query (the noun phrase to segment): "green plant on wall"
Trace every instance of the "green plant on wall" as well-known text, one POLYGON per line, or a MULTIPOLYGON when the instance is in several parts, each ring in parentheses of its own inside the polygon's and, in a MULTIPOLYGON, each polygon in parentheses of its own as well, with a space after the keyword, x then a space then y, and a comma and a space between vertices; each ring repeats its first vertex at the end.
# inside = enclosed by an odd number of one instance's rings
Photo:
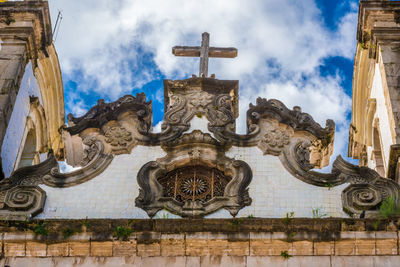
POLYGON ((233 228, 236 228, 240 226, 244 220, 244 218, 235 218, 231 220, 230 223, 233 228))
POLYGON ((286 216, 282 219, 285 224, 288 225, 289 225, 292 220, 294 217, 294 212, 289 212, 291 213, 286 213, 286 216))
POLYGON ((312 214, 313 218, 323 218, 327 216, 327 214, 323 213, 321 209, 322 208, 317 208, 312 210, 312 214))
POLYGON ((33 230, 35 234, 36 235, 40 235, 47 236, 49 231, 48 230, 45 223, 43 222, 40 223, 35 225, 33 230))
POLYGON ((68 227, 69 228, 64 228, 62 231, 63 238, 66 239, 67 239, 74 234, 74 230, 73 229, 68 227))
POLYGON ((380 206, 379 211, 382 217, 386 219, 387 218, 396 215, 400 215, 400 208, 397 203, 395 198, 393 197, 386 197, 382 202, 380 206))
POLYGON ((334 185, 330 183, 326 183, 326 184, 323 185, 329 189, 327 190, 331 190, 332 187, 333 189, 334 185))
POLYGON ((133 228, 121 226, 117 226, 114 230, 113 235, 115 237, 118 239, 127 240, 130 234, 134 232, 133 228))
POLYGON ((289 259, 290 257, 294 257, 287 252, 289 251, 281 251, 281 254, 280 255, 285 259, 289 259))

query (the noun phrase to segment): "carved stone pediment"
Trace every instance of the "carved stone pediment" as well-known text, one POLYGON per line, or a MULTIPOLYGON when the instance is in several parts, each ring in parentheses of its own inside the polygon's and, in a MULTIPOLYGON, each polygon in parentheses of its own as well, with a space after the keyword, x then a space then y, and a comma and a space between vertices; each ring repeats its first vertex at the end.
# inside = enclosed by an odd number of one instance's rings
MULTIPOLYGON (((68 187, 87 181, 102 172, 112 160, 113 155, 130 152, 137 144, 148 146, 160 146, 167 154, 162 158, 151 160, 140 169, 137 178, 140 189, 135 204, 152 216, 162 208, 184 217, 202 217, 221 209, 226 209, 234 216, 244 207, 252 202, 247 188, 252 180, 252 171, 246 162, 227 157, 225 153, 233 146, 245 147, 256 146, 265 154, 278 156, 284 167, 296 178, 315 186, 332 187, 346 183, 350 184, 342 193, 343 210, 351 215, 357 216, 366 209, 366 216, 375 216, 379 206, 386 197, 392 196, 399 200, 400 185, 381 177, 374 171, 349 164, 339 157, 334 163, 332 173, 319 173, 311 169, 326 166, 332 151, 335 127, 333 121, 328 120, 325 128, 315 122, 309 114, 303 113, 299 107, 295 107, 291 110, 278 100, 257 99, 256 105, 251 105, 247 113, 247 121, 248 133, 243 135, 235 133, 235 124, 237 104, 236 81, 222 81, 206 78, 195 78, 181 81, 165 81, 168 100, 161 133, 151 133, 151 109, 144 97, 124 97, 113 103, 101 103, 92 109, 83 117, 69 119, 75 125, 65 129, 74 139, 84 143, 83 159, 76 157, 77 162, 81 161, 82 169, 69 174, 60 174, 54 159, 50 159, 46 164, 50 164, 43 173, 26 176, 17 174, 2 184, 4 194, 16 186, 37 186, 41 184, 57 187, 68 187), (208 134, 197 130, 188 133, 191 121, 195 116, 204 117, 208 120, 208 134)), ((13 215, 11 210, 4 204, 2 209, 13 215)), ((29 208, 29 214, 36 213, 29 208)))
POLYGON ((105 103, 103 99, 99 100, 97 105, 93 107, 83 116, 76 118, 71 114, 67 116, 69 127, 64 129, 72 135, 77 134, 88 128, 101 128, 106 123, 113 120, 117 120, 120 115, 126 112, 131 112, 137 115, 137 117, 141 123, 140 128, 147 130, 152 127, 152 110, 151 101, 146 102, 146 98, 144 93, 136 94, 136 97, 129 95, 122 97, 115 102, 105 103))

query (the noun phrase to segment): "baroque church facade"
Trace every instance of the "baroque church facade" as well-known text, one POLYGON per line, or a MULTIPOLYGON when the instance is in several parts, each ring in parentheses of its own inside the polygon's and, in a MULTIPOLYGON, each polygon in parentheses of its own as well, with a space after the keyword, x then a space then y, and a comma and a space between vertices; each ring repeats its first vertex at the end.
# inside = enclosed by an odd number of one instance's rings
POLYGON ((382 266, 400 261, 398 242, 398 220, 381 218, 380 208, 387 198, 399 203, 399 113, 398 92, 400 1, 361 1, 359 15, 353 86, 353 108, 349 136, 349 156, 359 160, 359 166, 352 165, 339 156, 334 160, 330 174, 317 171, 329 164, 335 137, 335 123, 328 119, 323 127, 298 106, 291 108, 276 99, 259 98, 246 112, 247 134, 239 134, 235 131, 239 97, 239 81, 218 79, 207 73, 208 57, 236 57, 237 49, 209 47, 209 34, 203 33, 201 47, 173 47, 175 56, 200 56, 200 74, 184 80, 164 80, 165 113, 161 132, 153 133, 152 104, 143 93, 124 96, 109 104, 101 100, 81 118, 69 113, 65 124, 62 76, 53 42, 47 1, 20 1, 0 3, 1 72, 0 123, 1 165, 3 178, 0 182, 0 217, 2 230, 2 261, 10 266, 60 265, 95 266, 106 263, 110 266, 164 265, 169 266, 256 266, 269 263, 275 266, 299 265, 316 266, 354 266, 353 262, 362 262, 364 266, 382 266), (57 161, 64 161, 78 169, 69 173, 61 172, 57 161))

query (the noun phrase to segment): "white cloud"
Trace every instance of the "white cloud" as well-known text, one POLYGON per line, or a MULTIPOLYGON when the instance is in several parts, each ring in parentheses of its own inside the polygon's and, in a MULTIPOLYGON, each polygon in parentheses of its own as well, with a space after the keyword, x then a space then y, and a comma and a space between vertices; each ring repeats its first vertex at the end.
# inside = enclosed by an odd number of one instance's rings
POLYGON ((162 129, 161 130, 162 122, 163 121, 158 122, 153 128, 153 132, 156 133, 160 133, 162 129))
POLYGON ((70 165, 69 165, 64 161, 58 161, 60 173, 68 173, 81 169, 81 167, 74 167, 70 165))
MULTIPOLYGON (((240 116, 237 128, 244 132, 245 124, 244 115, 250 101, 254 103, 256 96, 281 99, 289 108, 295 105, 300 106, 324 126, 326 118, 334 119, 341 130, 337 136, 346 136, 348 124, 346 117, 350 109, 350 100, 340 85, 340 76, 321 77, 317 69, 325 57, 342 56, 352 60, 354 55, 357 18, 356 6, 351 6, 348 13, 338 20, 337 30, 332 32, 324 26, 322 15, 313 0, 296 1, 292 0, 221 0, 217 1, 209 0, 198 1, 178 0, 171 1, 159 0, 121 0, 117 1, 101 0, 87 0, 79 2, 64 0, 53 0, 50 4, 54 23, 59 8, 63 11, 63 19, 56 44, 63 72, 69 76, 77 71, 83 73, 77 90, 88 92, 92 90, 104 97, 114 99, 132 91, 132 87, 139 88, 151 80, 159 78, 159 73, 151 66, 144 64, 143 51, 152 57, 158 70, 169 78, 186 78, 198 71, 198 59, 175 57, 171 54, 171 48, 175 45, 200 45, 201 32, 208 31, 211 36, 211 46, 233 46, 238 48, 240 54, 234 59, 211 59, 209 73, 215 73, 218 79, 240 79, 240 116)), ((79 113, 88 108, 76 98, 73 102, 68 100, 67 106, 74 102, 74 107, 69 107, 73 112, 79 113)), ((345 144, 336 137, 337 146, 343 153, 345 144)), ((157 92, 155 96, 158 101, 161 95, 157 92)))
POLYGON ((89 108, 81 97, 79 97, 79 94, 74 92, 68 92, 68 95, 65 96, 66 114, 71 113, 76 117, 82 116, 83 115, 87 112, 89 108))

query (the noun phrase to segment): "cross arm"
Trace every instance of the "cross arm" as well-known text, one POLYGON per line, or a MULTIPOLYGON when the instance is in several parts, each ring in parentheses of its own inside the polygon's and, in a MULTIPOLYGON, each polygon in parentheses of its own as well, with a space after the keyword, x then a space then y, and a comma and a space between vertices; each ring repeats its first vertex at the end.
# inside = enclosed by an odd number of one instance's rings
MULTIPOLYGON (((235 48, 230 47, 226 48, 211 47, 210 46, 208 55, 209 57, 222 58, 233 58, 237 57, 238 52, 239 51, 235 48)), ((173 55, 177 56, 196 57, 200 57, 200 53, 201 47, 197 46, 173 46, 172 51, 173 55)))
POLYGON ((208 55, 209 57, 224 58, 234 58, 237 56, 238 52, 238 50, 237 49, 232 47, 224 48, 211 47, 210 46, 208 55))
POLYGON ((172 53, 176 56, 197 57, 200 57, 200 53, 201 47, 197 46, 174 46, 172 49, 172 53))

